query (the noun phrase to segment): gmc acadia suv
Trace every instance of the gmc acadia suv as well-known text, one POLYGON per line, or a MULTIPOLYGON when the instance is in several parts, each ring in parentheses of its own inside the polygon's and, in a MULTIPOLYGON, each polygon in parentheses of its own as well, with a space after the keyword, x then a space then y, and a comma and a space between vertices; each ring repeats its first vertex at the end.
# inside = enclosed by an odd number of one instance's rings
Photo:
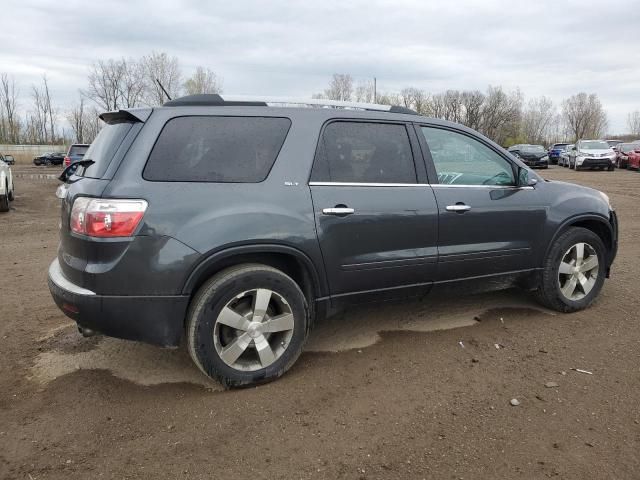
POLYGON ((449 122, 422 117, 402 107, 345 103, 317 100, 245 101, 217 95, 196 95, 169 101, 163 107, 115 111, 100 116, 106 125, 81 160, 64 170, 57 194, 62 200, 59 254, 49 268, 49 286, 56 304, 87 336, 97 331, 110 336, 176 347, 184 336, 193 360, 204 373, 228 386, 249 385, 278 378, 297 360, 315 319, 347 304, 420 296, 437 286, 472 284, 484 289, 516 284, 533 291, 545 306, 565 313, 589 307, 601 289, 617 251, 617 218, 604 193, 585 187, 543 179, 500 147, 471 129, 449 122))

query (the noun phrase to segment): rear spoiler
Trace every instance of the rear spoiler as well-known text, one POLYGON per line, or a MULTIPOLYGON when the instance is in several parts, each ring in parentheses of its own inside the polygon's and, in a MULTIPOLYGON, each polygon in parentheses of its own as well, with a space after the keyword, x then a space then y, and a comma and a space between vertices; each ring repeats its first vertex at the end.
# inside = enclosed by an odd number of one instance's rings
POLYGON ((108 124, 113 124, 125 122, 145 122, 151 114, 153 110, 152 108, 134 108, 130 109, 106 112, 99 115, 99 118, 108 124))

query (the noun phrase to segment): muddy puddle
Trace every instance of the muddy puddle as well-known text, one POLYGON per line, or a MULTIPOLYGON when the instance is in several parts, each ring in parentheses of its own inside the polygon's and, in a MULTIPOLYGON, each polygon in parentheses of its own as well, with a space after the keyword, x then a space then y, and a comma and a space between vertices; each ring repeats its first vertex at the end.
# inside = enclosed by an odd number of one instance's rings
MULTIPOLYGON (((460 328, 470 328, 484 321, 498 320, 504 316, 505 321, 537 314, 543 311, 529 297, 520 292, 509 291, 454 299, 449 298, 367 306, 352 308, 316 324, 305 349, 310 352, 338 352, 369 347, 380 340, 380 332, 391 331, 404 331, 427 332, 460 328)), ((73 323, 64 323, 38 340, 40 352, 32 369, 32 380, 42 384, 78 370, 108 370, 115 376, 145 386, 169 383, 194 383, 211 390, 222 390, 221 386, 205 377, 193 364, 185 348, 169 349, 99 336, 85 338, 80 335, 73 323)))

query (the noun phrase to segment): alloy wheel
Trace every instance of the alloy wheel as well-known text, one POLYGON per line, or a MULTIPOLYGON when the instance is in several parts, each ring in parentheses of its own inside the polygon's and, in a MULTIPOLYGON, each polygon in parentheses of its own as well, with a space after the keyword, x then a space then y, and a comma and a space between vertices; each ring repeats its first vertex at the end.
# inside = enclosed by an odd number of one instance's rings
POLYGON ((558 282, 560 290, 567 299, 574 301, 580 300, 590 293, 595 285, 597 279, 599 268, 599 263, 597 254, 594 248, 587 243, 580 242, 574 245, 567 250, 562 259, 559 267, 558 276, 558 282))
POLYGON ((295 322, 291 308, 285 299, 280 294, 268 289, 261 288, 246 291, 236 296, 226 304, 217 317, 213 332, 215 349, 220 358, 229 366, 237 370, 248 371, 255 371, 269 366, 282 356, 286 350, 293 335, 295 322))

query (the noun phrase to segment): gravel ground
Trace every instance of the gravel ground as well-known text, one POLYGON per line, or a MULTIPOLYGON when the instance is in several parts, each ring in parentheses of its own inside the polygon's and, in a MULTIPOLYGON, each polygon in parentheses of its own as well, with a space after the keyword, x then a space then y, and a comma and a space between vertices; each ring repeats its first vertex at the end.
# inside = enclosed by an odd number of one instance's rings
POLYGON ((256 388, 228 392, 203 377, 191 363, 184 348, 169 350, 101 337, 83 339, 50 299, 45 272, 57 249, 58 201, 54 198, 56 169, 16 166, 17 197, 11 212, 0 219, 0 478, 26 480, 85 478, 283 479, 532 478, 638 478, 640 474, 640 388, 637 274, 640 260, 635 247, 640 231, 640 175, 632 172, 576 172, 554 166, 542 175, 588 185, 608 192, 619 214, 621 226, 620 250, 612 274, 595 305, 587 311, 563 316, 538 307, 527 294, 516 290, 463 297, 431 297, 421 301, 354 308, 316 326, 306 350, 292 370, 279 381, 256 388))

